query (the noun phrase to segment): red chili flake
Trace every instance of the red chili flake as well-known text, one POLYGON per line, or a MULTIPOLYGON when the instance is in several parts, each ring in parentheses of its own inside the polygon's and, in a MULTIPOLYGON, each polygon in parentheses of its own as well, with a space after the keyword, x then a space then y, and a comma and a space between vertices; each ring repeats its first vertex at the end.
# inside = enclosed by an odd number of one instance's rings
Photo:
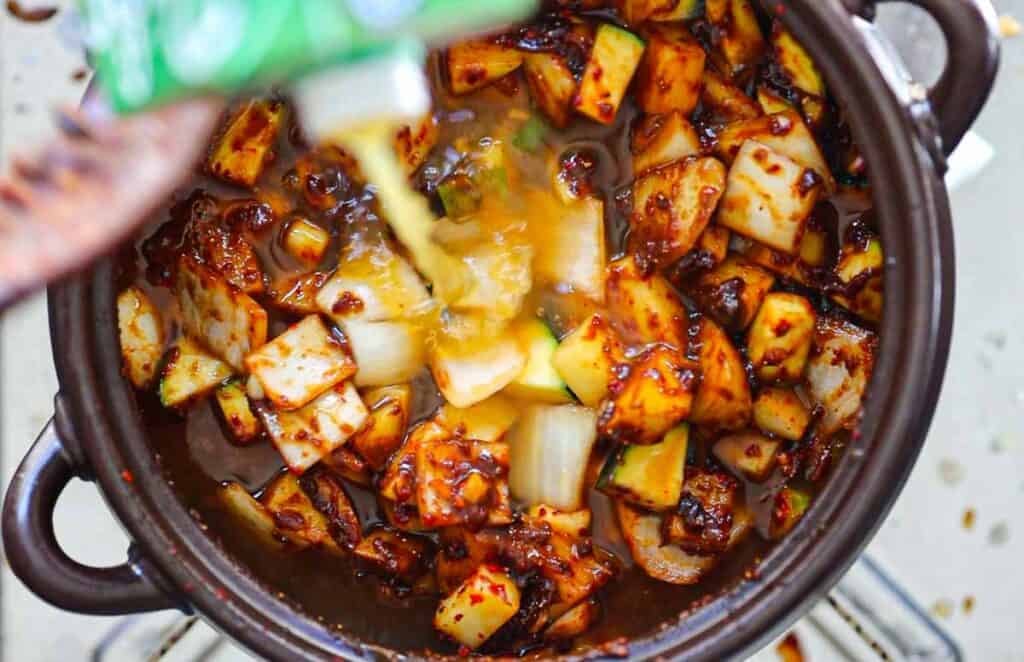
POLYGON ((467 657, 471 654, 471 649, 465 645, 461 645, 458 650, 458 655, 461 657, 467 657))
POLYGON ((120 475, 122 479, 127 483, 133 483, 134 477, 131 471, 125 468, 120 475))
POLYGON ((483 602, 484 598, 482 595, 475 593, 470 596, 470 601, 471 605, 475 605, 483 602))
POLYGON ((226 590, 222 587, 218 587, 213 591, 217 599, 223 601, 227 599, 227 594, 226 590))

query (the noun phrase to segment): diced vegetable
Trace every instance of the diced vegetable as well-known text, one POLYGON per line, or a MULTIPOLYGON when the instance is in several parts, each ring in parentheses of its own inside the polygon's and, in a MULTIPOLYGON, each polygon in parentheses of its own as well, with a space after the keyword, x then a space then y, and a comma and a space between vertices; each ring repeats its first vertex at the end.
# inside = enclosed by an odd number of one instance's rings
POLYGON ((811 499, 809 494, 804 491, 787 485, 775 497, 770 526, 770 537, 774 540, 779 540, 793 529, 810 506, 811 499))
POLYGON ((325 518, 330 536, 341 549, 351 551, 360 543, 362 536, 362 528, 356 511, 342 484, 329 473, 322 470, 315 470, 306 474, 299 480, 299 484, 313 505, 325 518))
POLYGON ((335 449, 321 460, 321 464, 338 476, 355 484, 365 487, 373 487, 373 470, 367 462, 357 453, 346 446, 343 446, 335 449))
POLYGON ((407 173, 411 175, 422 165, 438 140, 440 132, 437 120, 432 113, 427 113, 415 124, 401 127, 395 137, 395 149, 407 173))
POLYGON ((361 387, 380 386, 408 382, 422 371, 427 361, 423 329, 414 323, 404 322, 373 322, 347 321, 343 326, 345 336, 358 368, 354 378, 355 384, 361 387))
POLYGON ((440 550, 436 558, 436 571, 437 583, 441 591, 446 594, 452 593, 483 564, 497 560, 500 543, 504 533, 493 529, 482 529, 478 531, 471 531, 465 527, 451 527, 440 531, 440 550))
POLYGON ((760 85, 757 90, 757 100, 763 111, 766 115, 770 115, 784 112, 792 110, 792 105, 783 97, 766 85, 760 85))
POLYGON ((731 255, 713 269, 702 275, 691 293, 701 310, 705 312, 717 322, 731 331, 736 332, 746 329, 753 320, 765 297, 774 285, 775 277, 769 272, 739 256, 731 255))
POLYGON ((713 223, 711 223, 698 238, 696 249, 702 251, 710 257, 713 265, 717 265, 726 259, 730 242, 731 234, 728 229, 713 223))
POLYGON ((186 337, 182 337, 169 349, 161 374, 159 389, 160 401, 167 408, 182 408, 204 397, 214 390, 219 384, 231 376, 232 372, 230 366, 206 353, 197 343, 186 337))
POLYGON ((753 406, 753 416, 755 425, 764 432, 792 441, 796 441, 802 438, 810 422, 810 413, 795 391, 791 388, 765 387, 758 393, 753 406))
POLYGON ((621 332, 625 342, 630 343, 638 341, 645 343, 664 342, 678 348, 687 348, 686 327, 688 323, 688 316, 678 296, 665 278, 658 274, 643 275, 633 258, 626 256, 608 264, 607 289, 607 305, 611 321, 621 332))
POLYGON ((492 442, 501 440, 519 417, 521 405, 503 395, 498 394, 467 408, 459 408, 445 402, 438 415, 437 420, 457 436, 468 439, 492 442))
POLYGON ((499 442, 488 443, 452 438, 429 440, 418 445, 416 455, 417 506, 421 522, 429 528, 463 525, 477 527, 485 523, 496 525, 510 523, 512 518, 508 500, 501 492, 507 493, 507 478, 509 462, 509 445, 499 442))
POLYGON ((569 512, 560 510, 546 504, 540 504, 530 507, 525 517, 536 523, 546 523, 554 531, 570 538, 579 538, 587 535, 591 525, 592 513, 590 509, 586 508, 569 512))
POLYGON ((549 130, 547 123, 537 115, 530 115, 522 125, 521 124, 513 136, 511 142, 515 147, 524 152, 535 152, 543 146, 545 136, 549 130))
POLYGON ((873 368, 877 339, 875 335, 850 323, 831 317, 822 317, 818 321, 814 334, 814 352, 807 369, 807 382, 809 395, 825 409, 817 430, 823 435, 829 435, 844 427, 851 426, 860 409, 873 368))
POLYGON ((380 480, 379 489, 380 496, 398 504, 410 503, 415 507, 416 487, 416 463, 418 450, 421 444, 439 443, 451 438, 452 434, 448 429, 434 421, 427 421, 414 427, 407 436, 405 441, 398 451, 393 454, 380 480))
POLYGON ((544 639, 548 641, 564 641, 572 639, 583 633, 600 618, 600 603, 596 600, 585 600, 562 615, 544 631, 544 639))
POLYGON ((802 166, 814 171, 824 183, 826 192, 832 192, 836 187, 831 171, 815 138, 800 116, 792 110, 786 110, 778 113, 730 123, 719 134, 714 152, 727 163, 733 163, 740 150, 748 140, 754 140, 802 166))
POLYGON ((616 386, 600 410, 599 429, 601 434, 623 442, 638 444, 654 444, 679 422, 689 416, 700 373, 698 366, 678 351, 665 345, 654 345, 645 350, 633 360, 627 376, 616 386))
POLYGON ((555 584, 558 600, 550 609, 551 616, 557 616, 583 600, 590 597, 613 577, 614 573, 612 569, 598 558, 599 548, 593 547, 589 553, 578 546, 576 538, 563 535, 559 533, 553 533, 547 543, 549 550, 541 570, 544 577, 555 584))
POLYGON ((498 337, 489 338, 487 342, 473 342, 467 347, 448 338, 439 340, 430 353, 430 367, 438 387, 446 399, 457 407, 465 408, 481 402, 504 388, 521 373, 526 364, 526 356, 514 334, 507 331, 498 337))
POLYGON ((607 259, 603 201, 596 198, 585 198, 568 204, 559 210, 559 219, 546 219, 547 225, 544 229, 543 241, 538 244, 534 266, 535 278, 540 282, 546 282, 563 289, 567 287, 599 303, 604 302, 607 259))
POLYGON ((301 474, 335 449, 343 445, 365 422, 368 412, 351 382, 344 382, 331 388, 303 408, 295 411, 277 411, 268 406, 257 407, 264 425, 278 451, 291 471, 296 474, 301 474))
POLYGON ((795 382, 803 376, 815 331, 815 311, 810 302, 800 295, 779 292, 769 294, 765 299, 750 329, 748 337, 748 357, 755 371, 762 380, 769 382, 795 382))
POLYGON ((828 239, 825 232, 808 224, 801 241, 800 254, 795 256, 778 251, 744 237, 735 237, 733 248, 747 260, 792 281, 803 284, 810 284, 809 275, 811 268, 824 266, 826 258, 826 246, 828 239))
POLYGON ((661 516, 648 513, 629 505, 622 501, 616 501, 615 506, 620 528, 634 560, 649 576, 660 581, 678 585, 690 585, 698 583, 708 571, 716 565, 717 557, 695 555, 687 553, 677 546, 663 544, 661 528, 662 520, 661 516))
POLYGON ((772 43, 775 59, 782 71, 794 86, 806 93, 819 97, 825 97, 825 86, 823 78, 813 60, 800 43, 780 23, 776 22, 773 27, 772 36, 772 43))
POLYGON ((343 550, 330 534, 331 525, 303 490, 296 476, 289 473, 284 473, 274 480, 263 492, 261 500, 274 519, 277 533, 299 548, 318 546, 333 554, 342 554, 343 550))
POLYGON ((321 289, 317 297, 317 302, 324 314, 328 315, 346 331, 345 324, 350 321, 371 322, 397 321, 401 319, 411 319, 426 313, 433 305, 429 293, 412 266, 387 244, 380 244, 371 248, 348 247, 341 255, 337 271, 321 289))
POLYGON ((822 188, 820 179, 815 172, 798 164, 755 140, 748 140, 743 144, 729 172, 727 186, 717 219, 719 223, 737 232, 784 252, 797 255, 808 216, 815 206, 822 188))
POLYGON ((315 272, 304 275, 281 279, 273 284, 268 293, 271 298, 269 303, 273 306, 288 313, 303 316, 320 312, 316 302, 316 297, 320 289, 327 280, 327 275, 320 272, 315 272))
POLYGON ((366 534, 355 549, 355 556, 376 571, 388 578, 396 577, 406 582, 411 582, 428 572, 430 557, 433 548, 429 539, 383 528, 376 528, 366 534))
POLYGON ((647 45, 638 72, 637 102, 644 112, 655 114, 677 111, 689 116, 696 107, 700 96, 706 54, 703 48, 684 26, 651 26, 643 33, 647 39, 647 45))
POLYGON ((693 248, 701 234, 708 225, 726 188, 726 169, 718 160, 708 157, 683 161, 648 172, 634 183, 634 209, 630 221, 632 231, 631 242, 634 252, 660 267, 666 266, 682 257, 693 248))
POLYGON ((353 182, 363 179, 358 166, 353 156, 336 146, 328 144, 314 149, 299 157, 295 164, 294 179, 296 186, 307 204, 315 210, 323 212, 328 212, 337 208, 339 204, 350 190, 353 182))
POLYGON ((558 347, 558 341, 546 323, 539 319, 533 318, 515 324, 515 333, 526 356, 526 363, 522 371, 505 389, 505 394, 525 400, 557 404, 573 402, 572 395, 568 392, 566 384, 554 367, 553 356, 558 347))
POLYGON ((696 339, 699 346, 699 360, 702 376, 689 418, 696 423, 722 429, 732 430, 744 427, 750 420, 752 408, 750 388, 742 358, 726 333, 710 319, 705 318, 700 321, 696 339))
POLYGON ((357 365, 340 342, 332 336, 318 315, 309 315, 245 358, 245 366, 250 373, 259 379, 265 394, 280 411, 300 409, 331 387, 355 374, 357 365))
POLYGON ((761 482, 767 479, 776 466, 777 454, 781 442, 754 432, 742 432, 719 439, 713 446, 713 453, 718 460, 735 475, 742 477, 754 482, 761 482))
POLYGON ((241 382, 236 379, 219 387, 215 394, 223 419, 235 441, 244 444, 249 443, 258 438, 262 430, 260 422, 252 410, 244 388, 241 382))
POLYGON ((455 310, 484 315, 500 320, 510 320, 516 317, 522 309, 523 302, 533 283, 532 263, 534 254, 532 246, 526 243, 518 244, 508 240, 502 244, 486 242, 461 255, 470 275, 471 286, 457 300, 450 302, 449 307, 455 310))
POLYGON ((447 70, 451 91, 456 95, 463 95, 485 86, 507 75, 517 69, 523 62, 523 53, 513 48, 500 45, 488 40, 480 39, 463 42, 450 47, 447 52, 447 70))
POLYGON ((577 89, 577 83, 564 58, 554 53, 527 53, 524 58, 524 72, 534 102, 556 127, 564 128, 570 120, 572 99, 577 89))
POLYGON ((833 295, 833 299, 845 307, 868 321, 877 322, 881 320, 883 308, 883 282, 884 256, 880 240, 875 236, 862 245, 856 242, 845 242, 835 272, 839 279, 847 287, 848 292, 833 295))
POLYGON ((648 18, 648 20, 659 22, 669 22, 690 20, 701 16, 704 10, 704 0, 660 0, 658 8, 654 10, 648 18))
POLYGON ((555 369, 575 395, 587 406, 596 407, 608 394, 614 367, 625 361, 624 348, 616 333, 601 314, 593 314, 562 341, 553 354, 552 363, 555 369))
POLYGON ((702 101, 705 107, 712 111, 718 117, 726 122, 730 122, 759 117, 762 113, 760 106, 756 103, 741 89, 712 69, 708 68, 704 71, 702 101))
POLYGON ((584 477, 589 456, 597 437, 597 415, 593 410, 573 405, 534 405, 527 408, 509 434, 509 443, 511 452, 509 482, 514 496, 528 505, 545 504, 567 511, 577 510, 583 505, 582 496, 584 477))
POLYGON ((182 256, 178 263, 176 289, 184 332, 199 340, 216 355, 238 371, 244 370, 244 357, 265 343, 267 336, 267 315, 265 310, 249 296, 232 288, 222 277, 208 269, 189 256, 182 256))
POLYGON ((700 140, 695 128, 682 113, 677 111, 662 115, 648 115, 634 129, 632 135, 633 170, 636 175, 641 175, 653 168, 662 166, 692 156, 698 156, 701 151, 700 140))
POLYGON ((215 141, 205 167, 209 173, 227 182, 251 188, 263 172, 264 167, 286 115, 286 106, 280 100, 252 100, 240 109, 230 120, 219 138, 215 141))
POLYGON ((140 389, 146 387, 155 377, 160 365, 160 359, 164 349, 164 329, 161 315, 142 289, 132 286, 122 291, 117 298, 117 306, 119 337, 123 363, 123 371, 133 385, 140 389))
POLYGON ((624 21, 629 24, 633 25, 637 25, 649 19, 654 12, 661 6, 663 0, 615 0, 615 4, 624 21))
MULTIPOLYGON (((241 228, 231 228, 226 221, 205 215, 219 213, 216 209, 211 212, 205 212, 198 216, 194 215, 187 231, 186 242, 197 259, 208 268, 225 278, 230 285, 244 293, 251 295, 262 293, 265 288, 263 268, 254 248, 241 232, 241 228)), ((231 219, 230 207, 223 214, 223 219, 231 219)), ((208 204, 217 205, 211 199, 208 204)))
POLYGON ((620 451, 611 455, 607 461, 598 483, 598 488, 611 496, 620 498, 650 510, 661 511, 673 509, 678 505, 682 490, 688 445, 689 427, 685 423, 668 432, 660 443, 646 446, 627 445, 620 451))
POLYGON ((468 648, 476 649, 516 614, 520 605, 520 593, 515 581, 496 566, 481 565, 456 591, 441 601, 434 618, 435 627, 468 648))
POLYGON ((734 74, 756 64, 765 50, 765 40, 750 0, 706 0, 706 15, 709 21, 719 29, 720 33, 717 45, 734 74))
POLYGON ((645 48, 644 42, 636 35, 612 24, 602 23, 598 29, 590 57, 584 72, 580 89, 572 103, 577 111, 604 124, 612 124, 627 88, 639 64, 645 48))
POLYGON ((304 218, 296 217, 287 227, 284 231, 282 243, 286 250, 293 256, 304 263, 315 265, 321 261, 328 247, 330 240, 330 236, 326 229, 304 218))
POLYGON ((412 388, 405 384, 373 389, 361 397, 371 412, 365 424, 352 439, 351 445, 360 456, 375 470, 383 469, 392 453, 400 447, 405 434, 409 419, 412 400, 412 388))
POLYGON ((697 554, 711 554, 724 552, 730 545, 734 513, 739 508, 738 497, 739 484, 732 476, 720 471, 710 471, 688 466, 678 511, 669 515, 663 526, 663 535, 666 542, 677 545, 684 551, 697 554))
POLYGON ((281 546, 281 540, 277 533, 274 519, 268 510, 257 500, 248 493, 243 486, 235 482, 229 482, 218 488, 217 493, 218 498, 225 509, 262 542, 272 547, 276 548, 281 546))

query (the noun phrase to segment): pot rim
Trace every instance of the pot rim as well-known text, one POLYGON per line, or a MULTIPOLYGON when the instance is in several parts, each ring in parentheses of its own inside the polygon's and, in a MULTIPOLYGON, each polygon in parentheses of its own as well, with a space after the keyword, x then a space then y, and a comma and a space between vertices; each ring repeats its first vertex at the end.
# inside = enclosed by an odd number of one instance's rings
MULTIPOLYGON (((792 623, 839 579, 874 534, 897 497, 922 446, 940 389, 951 337, 953 302, 953 244, 950 214, 944 188, 908 114, 887 85, 847 13, 838 2, 788 0, 782 19, 812 54, 848 114, 856 138, 868 163, 886 166, 870 170, 874 201, 888 257, 885 269, 886 297, 879 352, 860 431, 798 527, 761 561, 756 579, 743 580, 701 608, 664 623, 656 633, 631 641, 630 656, 639 659, 685 655, 691 660, 718 660, 741 656, 792 623), (847 44, 841 52, 831 45, 847 44)), ((119 372, 113 262, 105 259, 92 272, 50 290, 50 318, 59 380, 72 417, 75 438, 68 441, 83 453, 113 510, 147 557, 201 614, 252 651, 270 659, 303 659, 331 655, 349 659, 396 655, 386 649, 343 638, 272 595, 209 536, 205 535, 165 480, 126 482, 120 478, 126 468, 138 477, 161 474, 131 391, 119 372)))

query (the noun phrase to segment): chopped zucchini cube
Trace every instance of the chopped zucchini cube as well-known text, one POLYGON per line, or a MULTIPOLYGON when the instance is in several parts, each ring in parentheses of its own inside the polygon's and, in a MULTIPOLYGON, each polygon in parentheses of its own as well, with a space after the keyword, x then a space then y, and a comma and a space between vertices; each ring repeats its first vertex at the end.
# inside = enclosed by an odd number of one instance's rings
POLYGON ((584 506, 583 497, 584 479, 590 454, 597 437, 597 416, 593 410, 574 405, 534 405, 527 408, 509 434, 509 444, 511 453, 509 483, 514 496, 527 505, 544 504, 567 511, 577 510, 584 506))
POLYGON ((244 369, 244 358, 265 343, 267 338, 267 312, 249 296, 236 290, 220 275, 208 269, 190 256, 182 256, 178 264, 176 285, 175 289, 180 310, 182 326, 186 334, 199 340, 218 357, 240 372, 244 369))
POLYGON ((666 541, 679 546, 684 551, 696 554, 713 554, 725 552, 730 545, 734 513, 739 506, 738 499, 739 484, 732 476, 720 471, 710 471, 687 466, 686 477, 678 510, 667 517, 663 526, 663 534, 666 541))
POLYGON ((198 343, 186 337, 182 337, 169 349, 161 374, 159 393, 161 404, 169 408, 182 408, 206 396, 233 373, 230 366, 208 354, 198 343))
POLYGON ((478 527, 486 523, 507 523, 512 520, 507 497, 508 487, 509 449, 507 444, 499 442, 487 443, 450 438, 430 440, 418 445, 416 455, 417 506, 421 523, 429 528, 463 525, 478 527))
POLYGON ((282 243, 288 253, 305 264, 318 264, 322 259, 328 247, 330 240, 330 235, 324 228, 304 218, 297 217, 285 229, 282 243))
POLYGON ((279 411, 298 410, 333 386, 355 374, 356 364, 343 345, 331 335, 319 315, 310 315, 294 325, 271 341, 245 358, 246 369, 259 380, 265 394, 279 411))
POLYGON ((217 489, 217 496, 224 509, 236 519, 262 542, 273 548, 281 547, 281 540, 277 533, 274 518, 262 504, 248 493, 244 487, 235 482, 228 482, 217 489))
POLYGON ((704 70, 703 83, 702 103, 704 107, 711 111, 715 118, 721 121, 732 122, 754 118, 762 115, 761 107, 742 90, 725 77, 710 68, 704 70))
POLYGON ((515 333, 526 356, 526 363, 522 371, 503 391, 508 395, 525 400, 557 404, 573 402, 565 382, 554 367, 553 357, 558 347, 558 341, 551 330, 544 321, 533 317, 515 324, 515 333))
POLYGON ((412 401, 412 388, 407 384, 372 389, 361 396, 370 412, 367 422, 352 439, 351 444, 353 448, 369 465, 374 470, 379 471, 385 467, 389 458, 401 445, 407 429, 412 401))
POLYGON ((771 293, 766 297, 750 329, 748 337, 748 357, 759 377, 766 382, 792 383, 802 378, 815 333, 816 314, 810 302, 802 296, 789 293, 771 293))
POLYGON ((600 616, 600 604, 596 599, 583 601, 560 616, 544 631, 544 640, 555 642, 570 640, 586 632, 597 620, 600 616))
POLYGON ((706 54, 701 46, 684 26, 655 26, 645 31, 647 46, 637 74, 638 80, 637 102, 644 112, 653 114, 668 113, 675 111, 688 115, 696 108, 700 97, 706 54))
POLYGON ((728 257, 717 266, 700 277, 691 293, 701 310, 723 326, 734 332, 738 332, 747 328, 753 320, 765 297, 775 284, 775 277, 768 271, 739 256, 733 255, 728 257))
POLYGON ((258 410, 273 443, 291 471, 296 474, 301 474, 348 440, 365 422, 368 412, 351 382, 344 382, 331 388, 301 409, 293 411, 278 411, 267 405, 259 406, 258 410))
POLYGON ((484 643, 517 613, 520 605, 520 595, 518 587, 512 578, 497 566, 481 565, 456 591, 440 602, 434 618, 434 627, 470 649, 476 649, 484 643))
POLYGON ((531 507, 525 517, 533 523, 545 523, 554 531, 570 538, 581 538, 587 536, 591 525, 592 513, 589 507, 574 511, 563 511, 546 504, 538 504, 531 507))
POLYGON ((753 407, 753 417, 755 425, 765 432, 787 440, 796 441, 802 439, 810 421, 810 413, 793 388, 766 387, 761 390, 755 399, 753 407))
POLYGON ((717 46, 734 74, 754 65, 760 60, 766 45, 758 20, 750 0, 706 0, 706 15, 709 21, 720 30, 720 34, 717 46))
POLYGON ((794 107, 785 98, 766 85, 762 84, 757 88, 757 101, 764 113, 768 115, 790 111, 794 107))
POLYGON ((586 198, 571 202, 558 209, 559 218, 545 227, 543 241, 538 243, 533 267, 535 279, 539 282, 548 283, 561 290, 570 289, 598 303, 604 302, 607 259, 604 217, 604 202, 596 198, 586 198))
POLYGON ((443 405, 436 419, 455 435, 462 438, 490 442, 500 441, 519 418, 522 405, 500 394, 491 397, 467 408, 459 408, 447 402, 443 405))
POLYGON ((767 479, 775 468, 780 442, 754 432, 743 432, 724 437, 715 442, 712 451, 715 457, 736 476, 755 482, 761 482, 767 479))
POLYGON ((433 545, 429 539, 383 528, 376 528, 368 533, 357 546, 354 553, 356 557, 369 566, 376 572, 387 578, 395 578, 405 582, 411 582, 428 572, 433 545))
POLYGON ((812 170, 804 167, 755 140, 749 140, 744 143, 730 169, 726 189, 717 219, 719 223, 741 234, 781 251, 794 255, 799 253, 801 239, 808 219, 817 201, 822 188, 820 177, 812 170))
POLYGON ((799 114, 790 109, 778 113, 730 123, 720 132, 714 153, 727 163, 733 163, 740 150, 748 140, 754 140, 802 166, 814 171, 824 183, 825 191, 830 194, 835 188, 835 182, 824 156, 815 138, 799 114))
POLYGON ((524 73, 534 102, 555 127, 563 128, 568 125, 571 115, 571 104, 577 89, 577 83, 564 58, 554 53, 527 53, 524 58, 524 73))
POLYGON ((648 115, 634 129, 632 135, 633 170, 635 175, 641 175, 654 168, 700 154, 701 148, 700 140, 695 128, 681 112, 676 111, 663 115, 648 115))
POLYGON ((637 25, 649 19, 654 12, 663 4, 663 0, 615 0, 615 5, 626 24, 637 25))
POLYGON ((123 365, 123 372, 134 386, 141 389, 149 385, 157 373, 164 348, 164 330, 161 315, 144 291, 138 287, 132 286, 122 291, 117 298, 117 308, 119 336, 123 365))
POLYGON ((876 322, 880 321, 882 316, 884 287, 883 283, 884 255, 879 238, 872 238, 864 245, 854 242, 845 242, 842 248, 840 258, 835 270, 840 281, 847 286, 847 291, 841 294, 834 294, 833 299, 852 312, 869 321, 876 322))
POLYGON ((248 102, 230 118, 220 136, 215 140, 206 164, 207 171, 212 175, 227 182, 250 188, 254 186, 262 173, 268 156, 271 152, 286 115, 286 107, 281 101, 259 99, 248 102))
POLYGON ((513 332, 507 331, 497 337, 488 338, 484 341, 471 342, 468 347, 450 339, 439 340, 430 353, 430 367, 438 387, 446 400, 457 407, 466 408, 483 401, 506 387, 521 373, 526 364, 526 356, 513 332))
POLYGON ((558 600, 551 608, 552 615, 556 616, 593 595, 614 576, 614 571, 598 558, 596 547, 592 547, 589 554, 577 545, 576 537, 570 537, 554 532, 546 543, 550 551, 546 555, 550 560, 541 567, 541 574, 555 584, 558 600))
POLYGON ((679 297, 665 278, 656 272, 645 276, 632 257, 627 256, 609 263, 606 285, 606 296, 609 319, 618 330, 626 344, 663 342, 680 349, 688 347, 687 332, 689 317, 679 297))
POLYGON ((396 152, 408 175, 415 173, 425 161, 430 152, 436 144, 439 138, 440 130, 437 120, 432 113, 426 113, 415 125, 407 125, 400 128, 395 137, 395 146, 396 152))
POLYGON ((814 332, 814 352, 807 369, 808 394, 825 409, 818 425, 818 431, 823 435, 827 436, 842 428, 852 426, 861 408, 865 392, 871 376, 878 339, 874 334, 851 323, 832 317, 821 317, 814 332))
POLYGON ((628 375, 613 386, 609 399, 602 405, 598 427, 601 434, 626 443, 641 444, 655 444, 678 423, 690 415, 693 398, 699 382, 700 368, 677 350, 664 345, 654 345, 643 351, 630 365, 628 375))
POLYGON ((726 333, 708 317, 700 320, 696 340, 699 345, 698 356, 702 377, 689 417, 693 422, 715 428, 729 430, 742 428, 748 424, 752 412, 751 394, 743 359, 726 333))
POLYGON ((609 23, 602 23, 597 30, 590 57, 586 66, 579 91, 573 101, 574 108, 579 112, 604 124, 611 124, 615 119, 618 109, 643 55, 645 44, 637 35, 609 23))
POLYGON ((483 87, 515 71, 523 62, 523 53, 513 48, 500 45, 484 39, 478 39, 460 43, 450 47, 446 55, 448 77, 452 93, 456 95, 464 95, 483 87))
POLYGON ((632 231, 630 242, 634 252, 658 267, 665 267, 679 259, 693 248, 701 234, 708 225, 726 188, 726 169, 717 159, 706 157, 681 161, 649 172, 634 182, 634 209, 629 221, 632 231))
POLYGON ((573 393, 587 406, 596 407, 608 394, 615 366, 625 361, 624 348, 616 333, 601 314, 593 314, 563 340, 552 356, 552 364, 573 393))
POLYGON ((655 9, 648 18, 648 20, 658 22, 667 22, 684 21, 696 18, 702 15, 704 8, 704 0, 660 0, 658 8, 655 9))
POLYGON ((343 551, 331 535, 331 525, 325 516, 316 507, 300 485, 297 477, 290 473, 283 473, 266 488, 261 496, 261 501, 273 518, 277 534, 299 548, 320 547, 333 554, 342 555, 343 551))
POLYGON ((223 419, 231 434, 232 439, 239 443, 246 444, 251 442, 258 438, 262 430, 261 423, 251 409, 248 397, 242 383, 236 379, 219 387, 215 394, 223 419))
POLYGON ((327 471, 318 469, 306 474, 299 480, 299 484, 317 511, 321 513, 327 522, 330 536, 341 549, 351 551, 360 543, 362 536, 362 528, 356 511, 341 482, 327 471))
POLYGON ((427 364, 427 355, 423 328, 412 322, 375 322, 347 321, 342 324, 343 331, 358 368, 353 381, 360 387, 382 386, 411 381, 427 364))
POLYGON ((598 482, 598 489, 614 497, 619 497, 649 510, 662 511, 673 509, 678 505, 682 490, 688 445, 689 427, 685 423, 669 431, 660 443, 644 446, 627 444, 620 452, 612 454, 607 461, 598 482))
POLYGON ((824 97, 826 92, 823 78, 812 58, 798 41, 779 22, 775 22, 772 33, 772 43, 775 59, 782 71, 795 87, 808 94, 818 97, 824 97))
POLYGON ((779 540, 791 531, 796 525, 810 506, 811 500, 810 494, 802 490, 788 486, 786 486, 775 497, 770 526, 770 536, 772 540, 779 540))

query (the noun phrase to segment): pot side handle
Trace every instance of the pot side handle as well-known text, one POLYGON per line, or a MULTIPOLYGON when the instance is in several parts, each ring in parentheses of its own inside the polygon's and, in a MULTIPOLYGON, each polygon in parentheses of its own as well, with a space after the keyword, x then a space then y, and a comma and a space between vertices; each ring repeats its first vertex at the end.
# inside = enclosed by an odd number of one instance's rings
POLYGON ((18 468, 8 488, 2 510, 2 534, 6 557, 13 572, 36 595, 59 608, 84 614, 115 615, 179 608, 180 604, 157 586, 148 576, 141 561, 131 558, 121 565, 100 568, 85 566, 71 559, 59 545, 54 532, 53 513, 59 495, 76 474, 76 468, 58 436, 55 423, 51 418, 18 468))
POLYGON ((999 45, 996 12, 990 0, 882 0, 909 2, 925 10, 935 19, 945 36, 947 57, 945 67, 937 83, 928 93, 928 99, 937 119, 944 153, 949 157, 979 114, 992 90, 999 62, 999 45))

